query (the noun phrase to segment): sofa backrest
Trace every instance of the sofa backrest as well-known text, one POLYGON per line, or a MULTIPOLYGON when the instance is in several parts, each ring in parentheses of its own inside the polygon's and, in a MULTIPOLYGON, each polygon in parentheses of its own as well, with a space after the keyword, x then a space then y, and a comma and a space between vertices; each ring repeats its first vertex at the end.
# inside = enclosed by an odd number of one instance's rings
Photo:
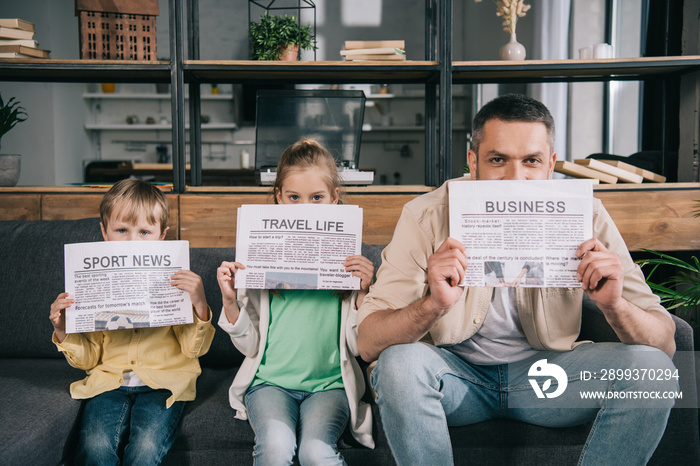
MULTIPOLYGON (((51 341, 52 328, 49 318, 50 306, 58 294, 64 290, 64 244, 97 241, 102 240, 98 218, 75 220, 33 221, 0 221, 0 242, 5 250, 0 256, 0 293, 3 303, 4 321, 0 331, 0 357, 63 358, 51 341)), ((216 269, 223 260, 234 260, 235 248, 190 248, 190 266, 203 280, 206 296, 213 313, 213 320, 217 329, 210 351, 200 360, 203 366, 237 367, 243 358, 230 341, 228 335, 216 326, 221 310, 221 296, 216 278, 216 269)), ((383 246, 362 244, 363 254, 375 263, 375 271, 379 266, 383 246)))
POLYGON ((2 299, 2 325, 0 329, 0 357, 35 357, 63 358, 51 341, 53 328, 49 320, 50 306, 64 287, 64 244, 102 240, 98 218, 64 221, 0 221, 0 243, 4 251, 0 255, 0 295, 2 299))

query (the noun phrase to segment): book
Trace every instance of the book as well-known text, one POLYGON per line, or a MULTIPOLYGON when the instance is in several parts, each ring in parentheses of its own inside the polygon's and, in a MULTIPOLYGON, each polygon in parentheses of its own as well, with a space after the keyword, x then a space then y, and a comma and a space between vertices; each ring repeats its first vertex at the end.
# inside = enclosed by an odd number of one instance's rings
POLYGON ((30 39, 0 39, 0 45, 20 45, 28 47, 38 48, 39 46, 38 41, 30 39))
POLYGON ((28 21, 17 18, 0 18, 0 27, 4 27, 24 30, 25 31, 35 32, 35 25, 28 21))
POLYGON ((0 53, 15 53, 38 58, 49 58, 50 51, 46 50, 23 46, 21 45, 0 45, 0 53))
POLYGON ((611 175, 617 178, 621 181, 631 183, 642 183, 643 177, 632 172, 610 165, 595 159, 576 159, 573 163, 611 175))
POLYGON ((370 55, 362 54, 354 54, 345 56, 346 61, 405 61, 406 59, 405 55, 401 54, 368 54, 370 55))
POLYGON ((370 41, 354 40, 344 41, 344 48, 347 50, 363 49, 374 48, 392 48, 405 49, 405 40, 384 40, 370 41))
POLYGON ((0 38, 15 39, 33 39, 34 32, 0 26, 0 38))
POLYGON ((554 171, 577 178, 583 178, 596 179, 603 183, 612 184, 617 183, 617 178, 611 175, 570 162, 566 161, 556 161, 554 171))
POLYGON ((666 177, 645 169, 617 160, 610 160, 596 159, 605 163, 640 175, 647 181, 659 183, 663 183, 666 181, 666 177))
POLYGON ((366 55, 373 54, 405 54, 404 50, 397 48, 386 47, 384 48, 371 48, 363 49, 341 50, 340 53, 341 56, 348 56, 358 54, 362 54, 366 55))

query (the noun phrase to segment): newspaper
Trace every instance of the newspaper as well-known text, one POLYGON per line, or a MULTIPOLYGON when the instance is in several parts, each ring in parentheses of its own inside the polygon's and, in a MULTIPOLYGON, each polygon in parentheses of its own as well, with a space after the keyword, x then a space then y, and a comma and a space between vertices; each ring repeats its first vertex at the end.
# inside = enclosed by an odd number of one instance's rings
POLYGON ((343 264, 348 256, 361 254, 362 220, 362 209, 353 205, 243 205, 238 210, 236 252, 236 261, 242 263, 246 268, 236 272, 235 287, 251 289, 320 289, 351 290, 360 288, 360 279, 345 271, 343 264))
POLYGON ((593 206, 592 183, 588 180, 547 180, 543 181, 457 181, 449 183, 450 236, 465 244, 468 262, 463 286, 577 287, 582 285, 575 279, 579 261, 574 254, 579 245, 592 237, 592 214, 593 206))
POLYGON ((164 326, 193 323, 192 303, 189 294, 172 286, 169 279, 176 271, 189 268, 189 241, 107 241, 101 242, 66 244, 64 249, 65 259, 65 289, 76 303, 66 310, 66 333, 78 333, 105 330, 164 326))

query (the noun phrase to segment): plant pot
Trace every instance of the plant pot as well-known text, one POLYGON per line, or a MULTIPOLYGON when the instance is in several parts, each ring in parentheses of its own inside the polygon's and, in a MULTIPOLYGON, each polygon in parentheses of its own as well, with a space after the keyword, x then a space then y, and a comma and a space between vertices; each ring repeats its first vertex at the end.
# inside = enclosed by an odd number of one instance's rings
POLYGON ((280 61, 296 61, 298 56, 299 46, 295 44, 291 44, 281 48, 281 54, 280 61))
POLYGON ((21 156, 14 154, 0 154, 0 186, 7 187, 11 187, 16 185, 19 179, 21 164, 21 156))
POLYGON ((511 33, 510 41, 501 48, 500 52, 500 56, 501 60, 525 60, 526 56, 526 50, 524 46, 517 41, 515 33, 511 33))
POLYGON ((116 89, 116 83, 101 83, 101 89, 103 93, 114 93, 116 89))

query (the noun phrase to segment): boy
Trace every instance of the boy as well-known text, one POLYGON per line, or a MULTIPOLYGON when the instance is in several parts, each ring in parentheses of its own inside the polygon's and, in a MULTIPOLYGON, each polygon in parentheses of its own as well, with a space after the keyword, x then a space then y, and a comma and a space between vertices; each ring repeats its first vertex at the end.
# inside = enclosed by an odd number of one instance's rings
MULTIPOLYGON (((201 372, 198 359, 208 351, 214 335, 214 329, 201 278, 190 270, 180 270, 171 277, 171 285, 189 293, 193 307, 194 323, 185 325, 69 334, 65 334, 65 310, 75 302, 67 293, 60 293, 51 307, 50 319, 54 327, 53 341, 72 366, 87 371, 88 377, 71 385, 71 396, 76 399, 86 399, 80 424, 76 463, 119 464, 119 456, 123 451, 123 464, 159 464, 173 444, 185 402, 195 399, 196 379, 201 372)), ((100 205, 101 229, 105 241, 164 240, 168 228, 169 212, 167 200, 160 190, 147 183, 134 179, 126 179, 117 183, 107 192, 100 205)))

